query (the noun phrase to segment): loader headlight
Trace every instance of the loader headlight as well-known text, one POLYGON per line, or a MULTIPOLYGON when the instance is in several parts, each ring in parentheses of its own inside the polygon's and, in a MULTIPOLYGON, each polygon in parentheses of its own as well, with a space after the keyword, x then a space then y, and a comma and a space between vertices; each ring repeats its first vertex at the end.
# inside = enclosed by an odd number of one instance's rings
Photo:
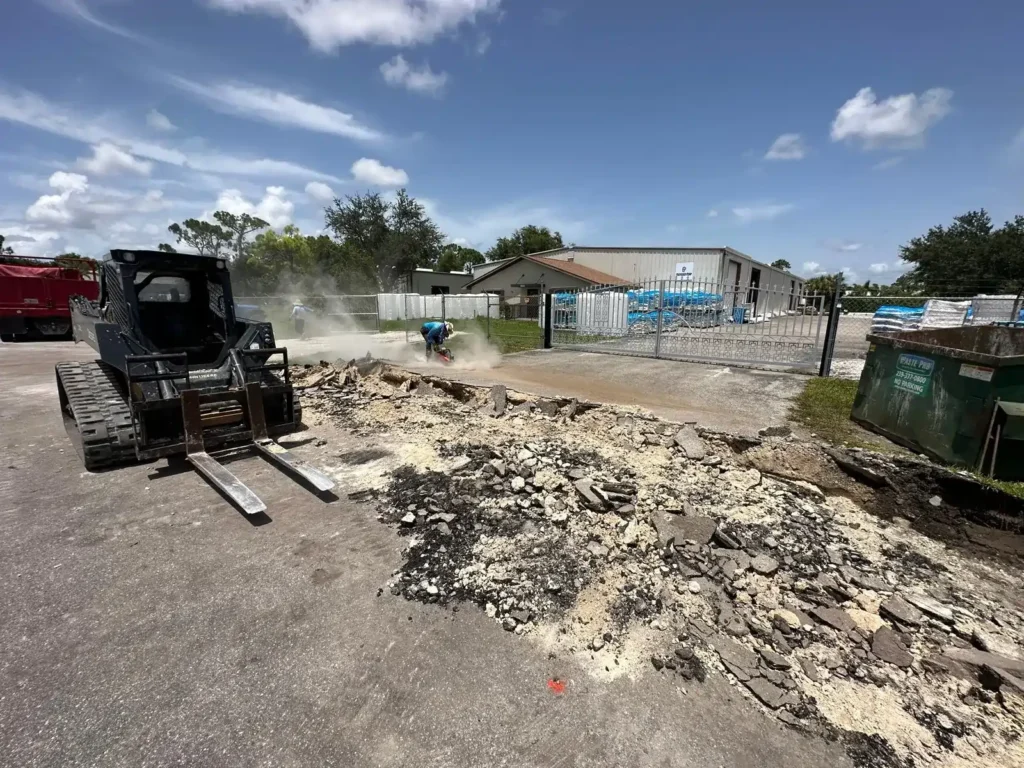
POLYGON ((124 261, 131 263, 135 262, 136 258, 135 254, 131 252, 126 252, 123 257, 124 261))
POLYGON ((226 266, 225 261, 221 260, 217 260, 216 265, 218 269, 225 269, 226 266))
POLYGON ((251 350, 260 349, 261 347, 260 343, 257 341, 253 341, 255 342, 251 343, 249 349, 251 350))

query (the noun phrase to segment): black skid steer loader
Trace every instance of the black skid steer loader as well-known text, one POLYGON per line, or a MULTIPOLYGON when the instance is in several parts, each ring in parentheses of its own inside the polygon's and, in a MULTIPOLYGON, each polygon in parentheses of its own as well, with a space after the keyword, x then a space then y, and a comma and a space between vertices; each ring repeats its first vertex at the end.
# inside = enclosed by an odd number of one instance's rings
POLYGON ((88 470, 165 457, 183 457, 247 515, 266 512, 263 502, 207 451, 249 445, 284 470, 323 493, 333 489, 333 480, 297 459, 272 438, 300 429, 301 409, 289 377, 287 349, 276 347, 271 324, 236 318, 227 263, 212 257, 151 251, 112 250, 100 265, 100 300, 93 302, 79 296, 70 299, 74 340, 86 342, 97 351, 99 359, 88 363, 66 362, 56 365, 60 404, 68 431, 88 470))

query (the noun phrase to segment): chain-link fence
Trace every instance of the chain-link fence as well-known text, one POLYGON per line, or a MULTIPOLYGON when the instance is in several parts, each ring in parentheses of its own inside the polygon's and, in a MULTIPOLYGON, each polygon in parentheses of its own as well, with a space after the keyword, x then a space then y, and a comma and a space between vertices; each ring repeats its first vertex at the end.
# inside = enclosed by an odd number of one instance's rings
POLYGON ((553 297, 552 334, 554 346, 580 348, 592 351, 660 358, 701 361, 758 367, 815 370, 820 362, 825 326, 825 297, 805 294, 785 285, 745 285, 695 281, 653 281, 629 286, 611 286, 560 292, 553 297))
POLYGON ((866 336, 927 328, 959 327, 1024 321, 1024 312, 1019 296, 1011 294, 981 294, 972 297, 956 296, 845 296, 840 299, 835 349, 830 372, 833 377, 859 379, 870 345, 866 336))

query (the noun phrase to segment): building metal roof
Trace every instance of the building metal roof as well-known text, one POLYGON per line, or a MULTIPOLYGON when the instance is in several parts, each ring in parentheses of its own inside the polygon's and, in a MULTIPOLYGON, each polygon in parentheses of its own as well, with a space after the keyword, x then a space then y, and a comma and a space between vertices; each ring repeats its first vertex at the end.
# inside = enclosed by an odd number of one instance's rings
POLYGON ((689 247, 631 247, 615 246, 607 247, 585 246, 564 246, 562 247, 535 253, 529 256, 548 257, 555 254, 595 251, 600 252, 677 253, 681 254, 694 253, 704 253, 716 251, 749 260, 755 265, 776 270, 803 282, 804 278, 790 271, 774 267, 749 255, 727 246, 689 247))
POLYGON ((522 260, 528 260, 551 270, 587 281, 597 285, 627 285, 629 281, 577 263, 535 255, 528 255, 508 260, 504 265, 490 271, 466 284, 467 288, 506 269, 522 260))

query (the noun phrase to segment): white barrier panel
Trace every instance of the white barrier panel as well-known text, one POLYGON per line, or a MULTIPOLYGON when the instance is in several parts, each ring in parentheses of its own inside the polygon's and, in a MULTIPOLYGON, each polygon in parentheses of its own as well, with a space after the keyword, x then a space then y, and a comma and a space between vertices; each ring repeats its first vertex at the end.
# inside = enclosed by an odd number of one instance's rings
POLYGON ((624 292, 588 292, 577 294, 577 333, 585 335, 624 336, 628 334, 628 295, 624 292))
POLYGON ((486 294, 434 295, 428 296, 417 294, 378 294, 378 311, 380 321, 435 318, 440 319, 443 315, 447 320, 470 319, 476 317, 486 317, 489 311, 491 318, 499 318, 499 303, 496 297, 490 297, 486 294))

